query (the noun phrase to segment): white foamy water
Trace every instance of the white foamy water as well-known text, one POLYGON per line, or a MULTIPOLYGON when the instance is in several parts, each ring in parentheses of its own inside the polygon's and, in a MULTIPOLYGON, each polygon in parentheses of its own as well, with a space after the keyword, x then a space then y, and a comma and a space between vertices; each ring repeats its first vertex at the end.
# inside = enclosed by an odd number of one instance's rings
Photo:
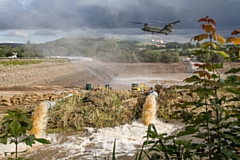
MULTIPOLYGON (((135 121, 131 124, 127 124, 120 126, 112 128, 95 129, 93 128, 86 128, 88 131, 88 135, 83 136, 83 132, 77 132, 70 134, 49 134, 47 138, 51 141, 51 145, 45 145, 36 149, 34 147, 31 152, 32 153, 28 153, 28 157, 34 157, 35 154, 45 153, 46 152, 51 153, 49 152, 55 153, 50 155, 44 154, 44 157, 42 157, 42 160, 56 160, 81 159, 89 159, 97 158, 110 157, 112 153, 113 149, 114 141, 116 138, 116 156, 132 156, 136 154, 137 149, 140 149, 144 139, 142 138, 146 135, 147 127, 149 127, 145 125, 140 121, 135 121)), ((164 123, 160 120, 156 120, 155 125, 159 133, 171 133, 181 127, 168 123, 164 123)))
MULTIPOLYGON (((139 119, 139 121, 135 121, 131 124, 127 124, 120 126, 112 128, 95 129, 93 128, 85 128, 89 131, 87 135, 82 132, 51 134, 47 134, 47 138, 52 143, 48 145, 38 145, 29 150, 24 157, 28 158, 32 158, 36 159, 41 158, 41 160, 58 160, 81 159, 89 159, 97 158, 110 157, 113 149, 114 139, 116 139, 116 156, 121 156, 123 155, 128 156, 132 156, 136 154, 136 150, 141 148, 141 146, 144 140, 143 138, 146 134, 147 128, 148 126, 144 125, 139 119)), ((159 134, 162 133, 167 133, 169 134, 182 126, 180 126, 162 122, 159 118, 155 121, 155 125, 159 134)), ((14 151, 14 145, 6 145, 0 144, 0 152, 4 157, 4 152, 14 151)), ((30 148, 20 144, 20 150, 22 151, 30 148)))
MULTIPOLYGON (((10 155, 12 153, 10 152, 15 152, 15 145, 14 143, 5 145, 1 143, 0 144, 0 160, 1 158, 1 157, 5 157, 5 152, 6 154, 6 155, 10 155)), ((27 146, 26 145, 21 143, 21 144, 18 145, 18 148, 19 152, 26 151, 24 150, 29 150, 30 148, 31 147, 27 146)))

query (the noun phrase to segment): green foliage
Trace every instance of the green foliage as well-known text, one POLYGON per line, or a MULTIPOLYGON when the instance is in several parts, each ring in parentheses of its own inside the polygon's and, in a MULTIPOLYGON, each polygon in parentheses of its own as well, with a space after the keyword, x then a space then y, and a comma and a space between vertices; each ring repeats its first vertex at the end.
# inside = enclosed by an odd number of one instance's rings
POLYGON ((179 56, 178 52, 174 51, 168 51, 154 50, 150 50, 146 49, 142 51, 143 52, 138 53, 139 57, 139 61, 142 62, 158 62, 169 63, 178 62, 179 60, 179 56))
POLYGON ((39 57, 37 58, 43 57, 43 54, 38 46, 40 45, 33 44, 27 43, 29 44, 9 44, 1 45, 0 48, 0 57, 7 57, 12 56, 14 52, 17 53, 17 57, 19 57, 30 58, 30 57, 34 58, 39 57))
MULTIPOLYGON (((143 138, 146 138, 146 141, 144 141, 140 154, 138 152, 135 159, 137 160, 141 160, 146 158, 149 159, 153 160, 164 159, 193 159, 190 157, 193 157, 195 153, 190 150, 190 145, 192 141, 193 140, 178 140, 173 138, 175 138, 174 136, 170 136, 166 134, 158 134, 158 133, 154 125, 155 124, 149 124, 147 132, 147 135, 143 138)), ((191 128, 189 132, 193 132, 191 128)))
POLYGON ((33 126, 32 127, 31 115, 18 109, 14 109, 16 110, 9 110, 8 109, 7 114, 3 119, 3 121, 0 130, 0 142, 4 144, 8 144, 8 139, 10 139, 10 143, 14 143, 15 145, 15 151, 13 154, 15 153, 15 159, 23 159, 21 158, 17 158, 18 150, 18 144, 20 143, 24 143, 32 147, 33 143, 34 145, 36 140, 37 141, 40 143, 46 144, 50 144, 50 142, 48 140, 40 138, 35 138, 35 136, 33 135, 28 135, 27 132, 31 130, 33 126))
POLYGON ((5 66, 14 65, 12 66, 21 65, 25 65, 34 64, 38 64, 42 63, 42 60, 11 60, 9 61, 1 61, 0 64, 3 64, 5 66))
MULTIPOLYGON (((97 39, 79 37, 77 38, 63 38, 55 41, 49 42, 42 44, 31 44, 29 41, 27 44, 9 45, 9 44, 0 46, 0 57, 5 57, 12 56, 13 52, 18 53, 17 56, 21 58, 29 58, 57 56, 74 56, 93 57, 105 62, 148 62, 157 62, 170 63, 179 61, 179 56, 188 56, 192 55, 194 51, 199 49, 200 47, 205 48, 210 46, 214 48, 219 47, 216 49, 224 51, 230 50, 229 55, 233 61, 239 61, 239 47, 231 45, 225 46, 218 46, 214 43, 208 43, 208 42, 201 44, 197 41, 196 45, 189 42, 181 44, 182 43, 172 42, 166 43, 166 46, 158 45, 150 45, 142 43, 135 41, 131 41, 108 39, 101 38, 97 39)), ((213 58, 212 59, 211 54, 208 55, 198 56, 198 60, 202 62, 209 62, 213 59, 217 62, 223 61, 223 58, 218 55, 224 52, 212 54, 213 58)), ((193 39, 199 41, 199 40, 208 38, 208 34, 204 34, 193 37, 193 39)), ((222 44, 223 38, 217 34, 215 34, 211 38, 219 40, 222 44)), ((230 42, 234 41, 237 45, 237 41, 236 37, 230 37, 228 41, 230 42)), ((204 28, 208 28, 205 25, 204 28)))
POLYGON ((114 141, 113 151, 112 156, 112 160, 116 160, 116 156, 115 158, 116 152, 115 154, 116 148, 116 138, 114 141))

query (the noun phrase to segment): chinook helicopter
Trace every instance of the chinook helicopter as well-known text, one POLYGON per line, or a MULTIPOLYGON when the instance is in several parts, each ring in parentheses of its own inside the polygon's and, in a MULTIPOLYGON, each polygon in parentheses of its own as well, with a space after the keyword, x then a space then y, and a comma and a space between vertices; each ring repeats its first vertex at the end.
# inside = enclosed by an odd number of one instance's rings
POLYGON ((174 28, 174 24, 181 22, 179 20, 174 22, 173 22, 166 25, 162 28, 160 27, 150 25, 147 23, 137 22, 133 22, 129 21, 128 23, 143 24, 144 24, 144 27, 142 29, 143 31, 150 32, 153 34, 155 33, 159 34, 163 34, 167 35, 172 32, 174 28))

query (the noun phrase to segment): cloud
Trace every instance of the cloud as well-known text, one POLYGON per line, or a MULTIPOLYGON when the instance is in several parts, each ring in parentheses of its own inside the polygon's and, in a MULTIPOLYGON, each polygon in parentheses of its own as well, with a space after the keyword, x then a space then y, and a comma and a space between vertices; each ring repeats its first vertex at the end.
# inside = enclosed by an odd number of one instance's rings
POLYGON ((34 0, 17 0, 17 1, 21 6, 22 4, 22 6, 23 9, 27 9, 31 6, 31 2, 34 0))
MULTIPOLYGON (((136 21, 146 23, 156 20, 162 21, 165 23, 170 23, 177 20, 182 21, 175 27, 175 31, 171 34, 177 34, 176 30, 181 30, 183 33, 178 36, 185 36, 189 34, 190 30, 196 29, 200 29, 200 24, 196 23, 199 19, 208 15, 217 22, 217 29, 221 30, 222 29, 236 29, 240 28, 240 22, 238 18, 240 2, 240 0, 198 0, 173 0, 169 1, 163 0, 83 0, 72 0, 70 1, 64 0, 0 0, 0 31, 11 30, 26 32, 25 36, 27 36, 27 30, 35 30, 34 36, 57 36, 61 32, 74 34, 74 31, 78 31, 83 35, 94 35, 99 36, 106 35, 111 36, 120 35, 123 37, 127 37, 131 35, 147 35, 141 31, 142 25, 126 23, 129 21, 136 21)), ((162 27, 166 24, 156 24, 154 25, 162 27)), ((16 33, 12 35, 19 35, 24 37, 24 34, 16 33)))
POLYGON ((9 4, 8 5, 8 0, 0 0, 0 8, 1 12, 6 12, 9 4))
MULTIPOLYGON (((69 1, 63 0, 40 0, 42 1, 35 0, 17 0, 18 3, 13 3, 12 7, 9 7, 9 13, 5 14, 0 11, 1 18, 2 22, 8 24, 1 27, 7 27, 15 29, 20 28, 24 29, 35 28, 56 29, 69 30, 77 28, 115 28, 138 27, 133 25, 127 24, 127 21, 133 21, 148 22, 154 20, 159 20, 168 23, 177 20, 181 20, 182 22, 181 28, 191 28, 196 27, 198 18, 204 17, 208 15, 219 20, 221 25, 227 25, 227 21, 235 24, 236 25, 240 24, 237 20, 234 14, 240 5, 239 1, 225 0, 224 1, 218 0, 213 0, 210 2, 207 0, 196 1, 188 0, 174 0, 170 1, 160 0, 152 0, 148 1, 144 0, 99 0, 93 0, 89 1, 85 0, 73 0, 69 1), (32 9, 27 11, 26 8, 32 9)), ((4 4, 6 4, 7 0, 3 0, 4 4)))
POLYGON ((122 28, 129 27, 128 21, 130 20, 147 22, 154 19, 168 21, 166 22, 174 21, 179 18, 176 12, 174 7, 167 5, 160 1, 156 0, 147 1, 143 0, 132 0, 134 1, 120 0, 105 1, 101 0, 83 1, 74 0, 70 1, 62 0, 43 0, 39 1, 35 0, 22 0, 18 0, 18 3, 14 2, 12 6, 8 8, 8 13, 0 12, 1 21, 6 25, 1 27, 4 27, 14 29, 20 28, 24 29, 35 28, 39 28, 58 29, 67 30, 77 28, 122 28), (26 7, 31 8, 31 10, 25 10, 26 7))
POLYGON ((10 34, 10 35, 18 37, 25 37, 25 38, 30 36, 25 32, 21 30, 15 30, 15 31, 10 34))

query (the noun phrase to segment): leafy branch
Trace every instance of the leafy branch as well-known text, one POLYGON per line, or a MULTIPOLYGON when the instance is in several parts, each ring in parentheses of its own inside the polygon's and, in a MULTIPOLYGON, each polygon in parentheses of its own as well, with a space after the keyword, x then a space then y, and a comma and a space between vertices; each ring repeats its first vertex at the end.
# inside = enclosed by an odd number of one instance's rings
MULTIPOLYGON (((199 23, 205 23, 200 26, 206 32, 204 33, 193 37, 191 40, 198 41, 205 41, 200 45, 201 49, 196 51, 196 55, 210 54, 212 58, 211 63, 197 63, 198 70, 194 72, 193 76, 184 80, 184 82, 193 84, 193 87, 188 91, 191 93, 195 93, 198 98, 193 101, 190 100, 183 103, 182 108, 188 116, 183 116, 183 121, 185 124, 185 128, 175 135, 158 134, 154 124, 150 124, 147 131, 146 139, 139 154, 136 155, 136 160, 140 160, 145 158, 152 159, 210 159, 240 159, 240 155, 238 150, 240 150, 240 126, 240 110, 239 106, 240 102, 240 86, 235 84, 240 84, 240 78, 236 75, 240 70, 239 68, 234 68, 226 72, 225 74, 232 74, 231 78, 227 77, 226 79, 221 78, 220 74, 216 74, 216 69, 223 68, 223 63, 214 63, 214 54, 217 54, 225 58, 229 58, 229 55, 225 52, 221 50, 221 46, 225 43, 225 39, 216 32, 216 21, 207 16, 198 20, 199 23)), ((235 45, 240 42, 237 38, 229 38, 226 42, 234 42, 235 45)), ((240 34, 239 30, 235 30, 233 34, 240 34)), ((175 115, 179 114, 181 112, 177 111, 175 115)))
POLYGON ((9 110, 8 109, 7 114, 3 119, 2 125, 0 129, 0 143, 6 144, 11 143, 9 144, 14 143, 15 145, 15 152, 14 152, 10 154, 15 154, 15 159, 18 159, 18 144, 20 143, 24 143, 27 145, 32 147, 33 144, 35 144, 35 140, 36 141, 43 144, 49 144, 51 143, 47 140, 43 138, 37 138, 32 134, 27 134, 27 132, 31 130, 33 126, 31 118, 31 115, 18 109, 14 109, 16 110, 9 110))

